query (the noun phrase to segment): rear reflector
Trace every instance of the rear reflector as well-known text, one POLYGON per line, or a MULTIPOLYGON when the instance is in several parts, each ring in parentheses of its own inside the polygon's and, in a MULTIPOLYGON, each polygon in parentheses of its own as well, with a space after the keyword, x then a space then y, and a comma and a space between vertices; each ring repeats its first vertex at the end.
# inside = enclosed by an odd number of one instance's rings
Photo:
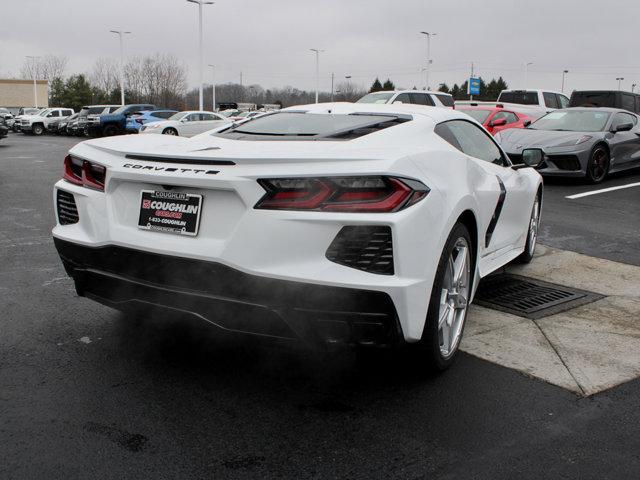
POLYGON ((428 194, 429 188, 420 182, 415 180, 385 176, 354 176, 347 177, 292 178, 258 179, 259 184, 268 192, 255 205, 255 209, 298 210, 348 212, 369 212, 373 213, 390 212, 401 210, 418 202, 428 194))

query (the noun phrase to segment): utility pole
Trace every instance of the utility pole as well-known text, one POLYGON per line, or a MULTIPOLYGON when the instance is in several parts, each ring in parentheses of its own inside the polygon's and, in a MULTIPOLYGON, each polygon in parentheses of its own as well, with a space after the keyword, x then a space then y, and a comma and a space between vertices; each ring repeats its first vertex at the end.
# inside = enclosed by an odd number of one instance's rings
POLYGON ((216 110, 216 96, 215 87, 216 89, 215 80, 215 65, 210 64, 207 66, 211 67, 212 71, 212 111, 215 112, 216 110))
POLYGON ((311 49, 309 50, 315 52, 316 62, 316 86, 315 99, 315 103, 319 103, 319 54, 325 50, 315 49, 311 49))
POLYGON ((242 88, 243 84, 243 73, 244 72, 240 71, 240 85, 242 88))
POLYGON ((616 79, 618 82, 618 91, 622 90, 621 89, 621 82, 625 79, 622 77, 617 77, 616 79))
POLYGON ((204 109, 203 97, 204 69, 203 36, 203 5, 210 5, 215 3, 211 1, 199 0, 187 0, 187 2, 194 3, 198 5, 199 18, 199 109, 202 110, 204 109))
POLYGON ((38 108, 37 90, 37 86, 38 60, 42 57, 38 56, 27 56, 25 57, 31 59, 32 63, 32 73, 34 92, 34 108, 38 108))
POLYGON ((438 34, 431 32, 422 31, 419 33, 426 35, 427 39, 427 56, 426 79, 426 88, 427 92, 430 88, 429 89, 430 71, 430 66, 432 62, 430 52, 430 42, 431 36, 435 36, 438 34))
POLYGON ((528 77, 528 67, 531 65, 533 65, 533 62, 525 62, 524 65, 524 87, 525 91, 527 89, 528 77))
POLYGON ((471 62, 471 71, 470 78, 468 82, 468 88, 469 98, 471 102, 473 99, 473 95, 469 92, 471 92, 471 78, 474 78, 474 62, 471 62))
POLYGON ((565 74, 569 73, 569 70, 565 70, 567 69, 563 70, 562 78, 562 82, 561 93, 564 93, 565 75, 565 74))
POLYGON ((631 87, 631 92, 633 93, 635 88, 637 85, 636 83, 633 83, 631 87))
POLYGON ((123 36, 132 32, 120 30, 112 30, 110 32, 119 35, 120 53, 120 78, 121 100, 121 105, 125 105, 125 92, 124 55, 124 51, 123 36))
POLYGON ((331 102, 335 101, 334 100, 334 84, 335 74, 333 73, 331 73, 331 102))

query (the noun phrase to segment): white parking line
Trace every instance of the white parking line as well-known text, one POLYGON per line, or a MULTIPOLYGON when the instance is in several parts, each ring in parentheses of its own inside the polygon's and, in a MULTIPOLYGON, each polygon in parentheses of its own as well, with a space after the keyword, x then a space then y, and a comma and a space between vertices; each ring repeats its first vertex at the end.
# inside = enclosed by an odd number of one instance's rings
POLYGON ((623 189, 640 186, 640 181, 635 183, 607 188, 586 192, 581 193, 573 195, 567 196, 564 198, 571 199, 575 199, 592 195, 623 189))

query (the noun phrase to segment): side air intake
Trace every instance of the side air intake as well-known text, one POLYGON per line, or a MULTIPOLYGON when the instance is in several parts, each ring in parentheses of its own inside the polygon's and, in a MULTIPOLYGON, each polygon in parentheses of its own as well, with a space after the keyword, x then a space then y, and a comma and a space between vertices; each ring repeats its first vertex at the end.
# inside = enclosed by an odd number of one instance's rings
POLYGON ((394 275, 392 235, 390 226, 345 226, 340 231, 331 244, 326 253, 326 258, 333 262, 353 268, 377 274, 394 275))

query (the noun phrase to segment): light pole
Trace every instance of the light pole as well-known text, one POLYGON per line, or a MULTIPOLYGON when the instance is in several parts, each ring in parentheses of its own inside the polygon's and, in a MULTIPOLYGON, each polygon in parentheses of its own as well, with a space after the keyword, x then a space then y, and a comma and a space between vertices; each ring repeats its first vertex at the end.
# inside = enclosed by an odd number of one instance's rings
POLYGON ((216 110, 216 96, 215 87, 216 89, 215 80, 215 65, 210 64, 207 66, 211 67, 212 71, 212 111, 215 112, 216 110))
POLYGON ((34 92, 34 103, 35 108, 38 108, 37 91, 37 72, 38 66, 37 61, 42 57, 38 56, 26 56, 26 58, 31 59, 33 65, 32 66, 32 72, 34 92))
POLYGON ((430 66, 432 62, 430 52, 430 42, 431 36, 435 36, 438 34, 431 32, 422 31, 419 33, 426 35, 427 39, 427 56, 426 79, 426 89, 428 92, 429 88, 430 66))
POLYGON ((112 30, 110 32, 119 35, 120 53, 120 77, 121 99, 121 105, 125 105, 125 96, 124 63, 124 55, 123 36, 132 32, 120 30, 112 30))
POLYGON ((569 70, 563 70, 562 78, 562 82, 561 93, 564 93, 565 75, 570 72, 569 71, 569 70))
POLYGON ((525 91, 527 87, 528 75, 528 67, 531 65, 533 65, 533 62, 525 62, 524 65, 524 87, 525 91))
POLYGON ((204 109, 203 98, 203 85, 204 81, 203 76, 204 65, 203 42, 203 5, 210 5, 215 3, 211 1, 199 0, 187 0, 187 2, 194 3, 198 5, 199 17, 199 109, 202 110, 204 109))
POLYGON ((315 49, 311 49, 309 50, 315 52, 316 62, 316 86, 315 99, 315 103, 319 103, 319 54, 325 50, 315 49))
POLYGON ((621 83, 624 79, 624 77, 617 77, 616 79, 618 82, 618 91, 622 90, 621 89, 621 83))
POLYGON ((634 82, 631 86, 631 91, 633 94, 635 87, 638 85, 635 83, 634 82))

